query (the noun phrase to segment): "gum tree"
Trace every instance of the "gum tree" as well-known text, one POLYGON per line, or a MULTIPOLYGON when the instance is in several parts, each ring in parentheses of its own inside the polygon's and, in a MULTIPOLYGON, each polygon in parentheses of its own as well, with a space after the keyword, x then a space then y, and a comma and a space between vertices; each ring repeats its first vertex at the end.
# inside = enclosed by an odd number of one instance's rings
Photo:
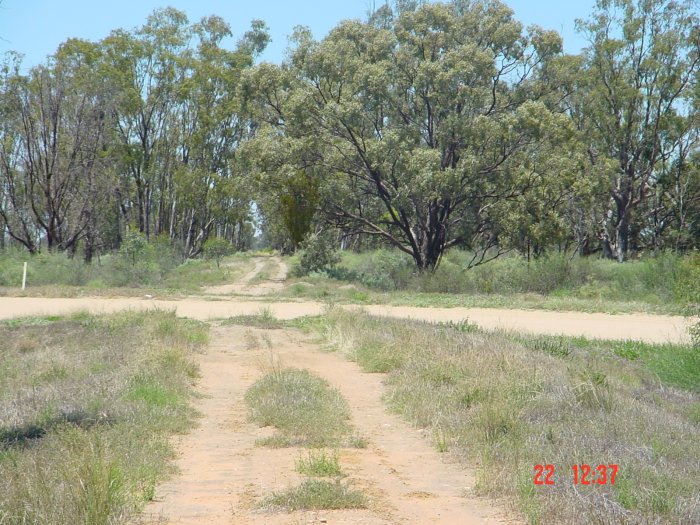
POLYGON ((638 249, 648 215, 658 215, 661 210, 646 206, 656 198, 660 180, 666 178, 673 164, 681 166, 697 138, 697 112, 692 111, 691 98, 697 83, 700 66, 700 23, 695 2, 662 0, 599 0, 590 19, 578 22, 580 29, 588 38, 591 46, 584 52, 585 64, 578 95, 585 132, 589 140, 589 152, 594 163, 607 159, 614 161, 615 169, 609 188, 610 201, 604 213, 601 239, 605 253, 621 262, 627 258, 630 251, 638 249))
POLYGON ((396 13, 385 7, 366 22, 342 22, 322 42, 314 42, 303 28, 295 33, 296 46, 283 68, 265 65, 248 76, 248 94, 259 102, 266 125, 258 129, 257 171, 278 174, 286 164, 321 175, 320 206, 327 219, 346 233, 377 236, 412 256, 419 271, 435 269, 444 251, 458 244, 476 250, 475 265, 499 254, 508 247, 499 244, 499 218, 495 211, 509 200, 517 199, 545 180, 545 166, 568 136, 567 119, 542 101, 547 89, 538 79, 541 69, 562 50, 559 35, 532 26, 526 33, 509 8, 497 1, 458 2, 414 6, 402 2, 396 13))

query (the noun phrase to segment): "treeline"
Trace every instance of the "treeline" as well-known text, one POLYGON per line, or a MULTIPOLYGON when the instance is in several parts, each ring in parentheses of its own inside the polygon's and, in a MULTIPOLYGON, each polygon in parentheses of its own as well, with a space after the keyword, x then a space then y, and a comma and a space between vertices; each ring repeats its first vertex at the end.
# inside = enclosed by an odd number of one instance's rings
POLYGON ((580 55, 564 55, 559 34, 536 27, 524 28, 505 4, 490 0, 454 0, 446 4, 401 0, 372 11, 365 20, 342 21, 320 42, 301 26, 292 36, 292 45, 283 64, 253 63, 269 39, 263 23, 256 21, 232 51, 221 46, 231 28, 216 16, 191 25, 183 14, 171 8, 155 12, 143 27, 131 32, 119 30, 97 43, 69 39, 45 65, 22 75, 17 59, 6 60, 0 85, 0 223, 7 237, 35 252, 42 247, 81 253, 88 261, 95 252, 117 248, 127 227, 149 236, 166 234, 190 256, 198 254, 209 237, 223 237, 242 249, 252 242, 256 214, 266 243, 279 249, 295 249, 310 237, 358 249, 384 243, 410 254, 419 270, 435 268, 447 248, 460 247, 474 252, 471 267, 514 249, 532 258, 552 250, 601 255, 621 261, 639 253, 694 250, 700 243, 700 153, 698 149, 700 90, 700 24, 697 1, 599 0, 589 18, 577 23, 589 44, 580 55))
POLYGON ((233 162, 238 144, 250 135, 250 122, 241 113, 238 89, 241 71, 250 65, 269 40, 263 24, 257 20, 232 51, 222 47, 221 42, 232 33, 227 23, 214 15, 192 25, 178 10, 166 9, 154 12, 143 27, 133 31, 116 30, 99 43, 68 39, 46 63, 23 74, 18 54, 6 57, 0 80, 0 225, 4 231, 0 239, 11 238, 34 254, 44 245, 50 250, 64 250, 74 254, 80 247, 87 261, 97 252, 118 248, 128 227, 148 237, 166 235, 179 244, 187 256, 197 255, 210 234, 225 237, 241 249, 250 244, 254 232, 250 216, 250 197, 238 182, 233 162))

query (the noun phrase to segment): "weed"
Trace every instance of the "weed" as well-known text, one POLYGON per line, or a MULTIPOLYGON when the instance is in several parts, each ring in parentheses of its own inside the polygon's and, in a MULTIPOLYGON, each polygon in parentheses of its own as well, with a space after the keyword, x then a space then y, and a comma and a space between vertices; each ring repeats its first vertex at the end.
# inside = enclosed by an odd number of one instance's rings
POLYGON ((308 476, 327 477, 341 476, 343 475, 339 462, 337 452, 329 453, 323 450, 312 450, 308 452, 306 457, 300 457, 296 462, 296 470, 300 473, 308 476))
POLYGON ((283 509, 288 511, 307 510, 326 510, 367 508, 367 499, 361 492, 351 488, 349 484, 338 480, 332 481, 309 479, 302 482, 299 486, 290 488, 282 492, 278 492, 267 498, 261 504, 261 508, 274 509, 283 509))

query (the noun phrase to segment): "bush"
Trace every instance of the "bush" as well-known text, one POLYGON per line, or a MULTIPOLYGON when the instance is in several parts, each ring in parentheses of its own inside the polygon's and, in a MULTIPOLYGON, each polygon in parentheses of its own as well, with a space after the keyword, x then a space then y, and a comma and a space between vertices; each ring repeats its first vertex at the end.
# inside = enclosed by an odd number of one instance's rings
POLYGON ((411 285, 415 267, 412 259, 403 252, 384 249, 360 254, 351 254, 346 259, 350 269, 349 273, 366 286, 384 291, 405 289, 411 285))
POLYGON ((321 272, 331 270, 340 262, 341 257, 337 249, 331 236, 322 234, 311 234, 303 244, 303 251, 299 261, 298 271, 299 275, 307 275, 313 272, 321 272))
POLYGON ((673 289, 675 297, 678 302, 691 305, 700 303, 700 254, 695 253, 681 261, 677 278, 673 289))
POLYGON ((623 264, 595 257, 572 257, 563 253, 551 253, 528 262, 516 254, 504 256, 491 262, 468 269, 473 253, 455 249, 447 252, 436 271, 418 273, 410 256, 397 250, 383 249, 360 253, 343 253, 343 261, 332 273, 333 277, 359 282, 368 287, 383 291, 406 290, 431 293, 484 294, 507 295, 517 293, 565 296, 589 299, 619 301, 640 301, 652 304, 674 304, 681 305, 700 301, 700 255, 685 257, 669 252, 652 257, 629 261, 623 264))
POLYGON ((215 259, 218 269, 220 266, 221 260, 225 257, 232 254, 234 251, 234 247, 227 239, 217 237, 215 238, 211 238, 206 241, 203 248, 205 257, 209 259, 215 259))

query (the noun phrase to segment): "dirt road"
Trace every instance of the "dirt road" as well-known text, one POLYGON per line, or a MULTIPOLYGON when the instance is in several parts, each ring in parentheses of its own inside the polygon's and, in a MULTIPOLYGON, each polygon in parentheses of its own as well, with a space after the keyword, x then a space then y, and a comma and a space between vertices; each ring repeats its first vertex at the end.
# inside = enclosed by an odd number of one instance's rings
POLYGON ((234 294, 252 296, 262 296, 282 289, 287 276, 288 270, 287 264, 278 257, 275 256, 271 257, 257 257, 253 258, 254 268, 240 279, 236 282, 228 284, 208 287, 203 290, 205 294, 218 295, 227 295, 234 294), (257 279, 268 265, 274 268, 272 275, 269 278, 258 280, 257 279))
MULTIPOLYGON (((620 340, 631 339, 657 343, 687 341, 687 322, 684 317, 640 314, 624 314, 614 315, 594 313, 534 311, 479 308, 426 308, 399 306, 374 305, 360 306, 346 305, 341 307, 354 309, 361 308, 374 315, 430 321, 457 321, 466 319, 484 328, 491 329, 500 328, 535 333, 554 335, 558 334, 620 340)), ((54 315, 80 311, 105 313, 126 309, 140 310, 157 308, 176 311, 177 315, 202 320, 221 319, 236 315, 257 313, 263 308, 267 308, 280 319, 289 319, 307 315, 320 315, 326 306, 317 302, 287 302, 267 303, 251 300, 229 299, 223 300, 207 300, 199 298, 190 298, 179 300, 158 300, 130 298, 56 298, 1 297, 0 302, 0 319, 32 315, 54 315)))
MULTIPOLYGON (((382 403, 383 386, 380 374, 365 374, 341 356, 321 351, 296 331, 262 330, 217 325, 216 320, 242 314, 254 314, 266 307, 281 320, 323 313, 325 305, 315 302, 285 302, 265 303, 248 298, 241 300, 240 295, 260 296, 283 287, 287 267, 275 258, 254 259, 255 268, 237 282, 205 290, 212 296, 174 300, 123 298, 0 298, 0 318, 34 315, 53 315, 79 311, 103 313, 127 309, 140 310, 156 308, 176 311, 177 315, 215 322, 211 346, 199 358, 202 374, 198 389, 204 395, 195 402, 202 416, 197 430, 175 439, 181 474, 157 489, 157 500, 150 504, 138 523, 205 524, 257 524, 362 523, 371 525, 398 524, 474 524, 513 523, 501 508, 471 495, 473 479, 467 470, 445 462, 423 434, 387 412, 382 403), (355 486, 370 496, 371 504, 368 510, 283 513, 262 513, 254 508, 263 497, 299 481, 293 465, 301 451, 255 447, 255 440, 269 432, 247 422, 243 395, 248 386, 263 373, 271 357, 291 366, 306 368, 330 381, 346 397, 352 410, 354 426, 369 442, 367 449, 346 449, 341 452, 341 465, 355 486), (265 268, 268 278, 260 278, 265 268)), ((466 319, 488 329, 502 328, 536 333, 576 335, 614 339, 634 339, 652 342, 677 342, 686 339, 686 322, 682 317, 634 314, 616 315, 474 308, 423 308, 376 305, 363 307, 371 314, 429 321, 458 321, 466 319)), ((356 305, 346 305, 342 308, 362 308, 356 305)))
POLYGON ((201 357, 201 391, 204 395, 197 407, 202 414, 201 423, 195 431, 178 439, 180 476, 158 487, 156 501, 148 506, 140 523, 166 523, 188 525, 211 524, 304 524, 319 523, 380 525, 395 524, 481 524, 516 523, 490 502, 470 495, 474 480, 465 469, 443 461, 426 436, 386 411, 381 401, 383 390, 382 375, 362 373, 357 365, 336 354, 321 351, 297 332, 216 326, 213 330, 212 342, 207 353, 201 357), (352 411, 352 423, 369 444, 366 449, 342 449, 339 462, 355 487, 370 497, 370 508, 362 510, 279 513, 261 512, 254 507, 262 498, 299 482, 301 478, 294 470, 295 461, 303 452, 297 448, 273 449, 255 446, 255 439, 269 434, 269 429, 259 428, 247 421, 243 397, 246 390, 273 359, 283 365, 305 368, 327 379, 348 401, 352 411))

